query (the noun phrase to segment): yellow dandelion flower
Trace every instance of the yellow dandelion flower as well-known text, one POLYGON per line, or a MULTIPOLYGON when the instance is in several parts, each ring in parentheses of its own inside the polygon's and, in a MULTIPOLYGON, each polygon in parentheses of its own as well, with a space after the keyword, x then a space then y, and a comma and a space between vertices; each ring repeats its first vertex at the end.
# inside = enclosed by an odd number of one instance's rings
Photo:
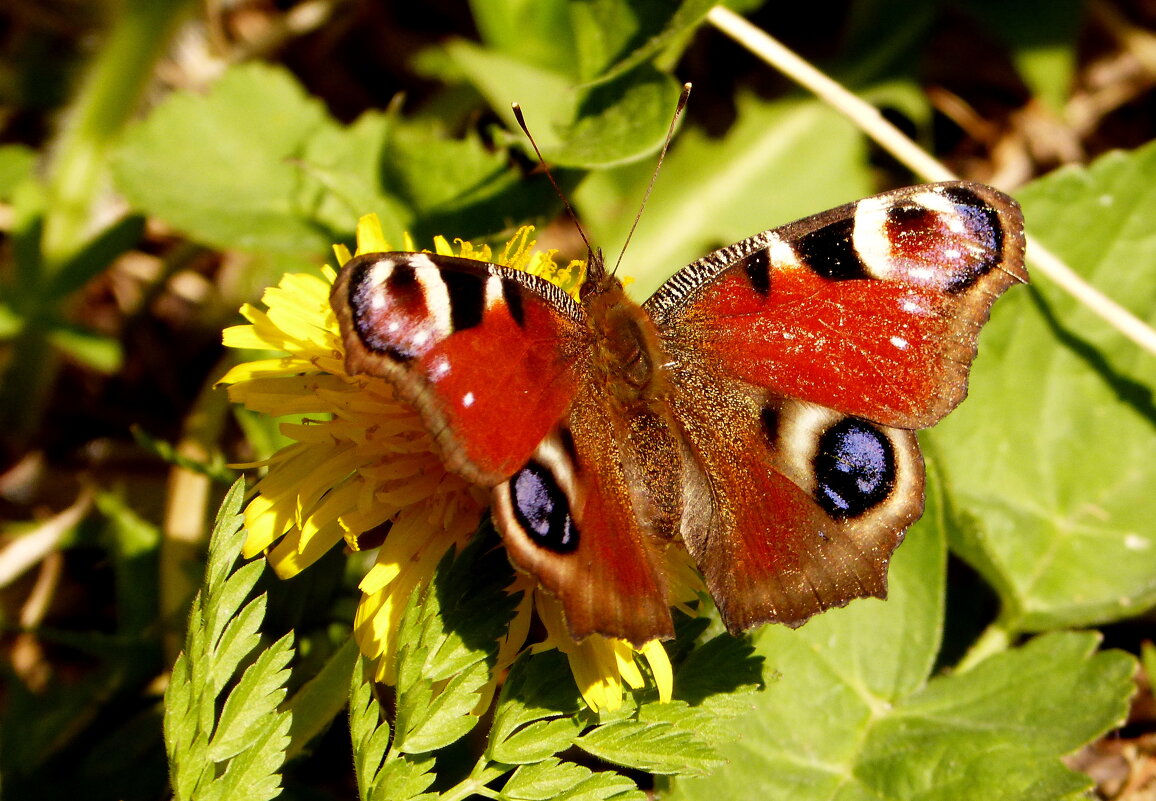
MULTIPOLYGON (((359 584, 362 595, 353 624, 360 650, 377 664, 376 679, 390 684, 395 679, 396 635, 408 597, 428 584, 441 557, 451 546, 463 546, 478 526, 489 493, 446 471, 418 413, 396 395, 392 383, 372 376, 347 374, 338 324, 328 299, 335 272, 326 267, 320 276, 289 274, 263 295, 264 310, 246 304, 240 311, 249 323, 224 330, 224 343, 229 347, 280 351, 283 356, 239 364, 222 379, 233 401, 270 416, 303 415, 302 422, 283 423, 280 430, 293 442, 259 465, 268 468, 245 511, 248 534, 243 553, 249 558, 262 552, 282 579, 298 574, 342 541, 353 551, 377 547, 376 559, 359 584)), ((629 643, 595 635, 575 644, 567 631, 557 602, 542 592, 535 592, 532 579, 520 575, 511 591, 522 589, 525 595, 499 651, 499 665, 509 665, 525 646, 533 608, 544 622, 549 637, 536 648, 556 647, 566 653, 582 696, 595 711, 620 707, 625 688, 640 688, 645 682, 636 660, 644 659, 663 699, 671 698, 672 670, 663 646, 655 641, 636 651, 629 643)), ((560 268, 554 251, 533 251, 532 227, 520 229, 496 258, 489 247, 435 237, 434 252, 506 265, 542 276, 576 296, 586 265, 578 260, 560 268)), ((374 215, 359 220, 356 255, 340 244, 334 248, 339 265, 358 254, 392 250, 374 215)), ((694 587, 691 579, 674 581, 675 586, 694 587)), ((416 249, 407 235, 402 247, 416 249)))

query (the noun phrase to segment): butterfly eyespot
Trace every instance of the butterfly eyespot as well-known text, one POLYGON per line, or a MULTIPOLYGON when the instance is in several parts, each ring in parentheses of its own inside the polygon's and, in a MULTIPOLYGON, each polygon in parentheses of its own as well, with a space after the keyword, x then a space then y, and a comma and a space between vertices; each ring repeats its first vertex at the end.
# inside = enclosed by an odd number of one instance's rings
POLYGON ((814 463, 816 482, 816 500, 827 513, 836 518, 856 517, 875 507, 889 496, 894 486, 896 474, 894 450, 891 443, 883 433, 866 422, 853 418, 844 418, 827 429, 820 437, 814 463))
POLYGON ((510 479, 509 483, 513 513, 521 527, 532 541, 539 546, 559 554, 570 553, 577 549, 579 542, 579 532, 570 514, 568 499, 548 469, 540 463, 531 461, 510 479))

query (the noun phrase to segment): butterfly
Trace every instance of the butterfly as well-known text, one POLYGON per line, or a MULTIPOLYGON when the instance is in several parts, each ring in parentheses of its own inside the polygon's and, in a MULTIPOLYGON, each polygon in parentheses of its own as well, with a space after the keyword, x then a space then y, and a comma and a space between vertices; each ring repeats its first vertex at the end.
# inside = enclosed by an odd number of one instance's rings
POLYGON ((924 469, 914 430, 935 424, 964 398, 978 335, 996 298, 1013 283, 1026 282, 1022 215, 1014 200, 982 184, 951 182, 894 190, 757 234, 705 256, 677 272, 640 306, 594 252, 577 300, 544 279, 510 268, 468 259, 416 252, 367 253, 347 262, 330 293, 345 348, 347 371, 386 378, 419 411, 449 470, 491 489, 493 516, 513 563, 560 601, 571 636, 578 640, 595 633, 642 644, 674 633, 664 569, 665 549, 680 540, 694 560, 727 628, 734 634, 769 621, 798 626, 816 613, 860 597, 885 595, 887 564, 907 528, 922 513, 924 469))

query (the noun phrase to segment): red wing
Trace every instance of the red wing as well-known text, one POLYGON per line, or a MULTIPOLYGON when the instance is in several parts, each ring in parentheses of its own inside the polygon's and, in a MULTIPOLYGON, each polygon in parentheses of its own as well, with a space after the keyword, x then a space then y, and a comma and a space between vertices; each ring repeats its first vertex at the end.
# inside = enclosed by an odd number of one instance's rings
POLYGON ((1014 200, 982 185, 956 182, 898 190, 836 209, 761 234, 710 254, 676 274, 646 303, 675 359, 694 359, 706 355, 729 375, 785 397, 798 398, 890 426, 918 429, 933 424, 962 400, 978 334, 996 297, 1014 282, 1024 281, 1022 217, 1014 200))
POLYGON ((798 626, 814 614, 859 597, 885 595, 888 562, 908 526, 921 514, 923 502, 923 465, 914 432, 882 426, 801 401, 782 398, 719 376, 703 364, 678 368, 673 406, 699 475, 689 475, 681 535, 700 570, 729 630, 737 633, 766 621, 798 626))
POLYGON ((637 647, 650 640, 673 637, 673 626, 661 563, 673 525, 667 504, 678 491, 677 443, 670 430, 646 414, 628 419, 599 384, 586 381, 567 421, 545 440, 525 466, 493 491, 493 512, 514 565, 531 574, 561 603, 571 635, 578 640, 595 633, 630 641, 637 647), (661 460, 665 471, 649 469, 661 460))
POLYGON ((495 485, 524 465, 540 442, 569 411, 577 387, 575 348, 583 343, 580 306, 554 285, 525 273, 478 261, 418 253, 362 254, 345 265, 332 288, 331 301, 340 323, 349 373, 377 375, 393 382, 401 395, 416 406, 441 449, 447 467, 480 484, 495 485))

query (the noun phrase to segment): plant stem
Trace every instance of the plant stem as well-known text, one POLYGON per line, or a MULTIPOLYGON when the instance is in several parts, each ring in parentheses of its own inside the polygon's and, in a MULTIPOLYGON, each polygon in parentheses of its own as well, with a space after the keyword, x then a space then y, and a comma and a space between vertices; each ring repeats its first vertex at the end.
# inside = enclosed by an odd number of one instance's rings
POLYGON ((92 63, 64 127, 59 133, 48 179, 50 200, 45 220, 42 248, 46 272, 51 273, 81 249, 88 235, 92 209, 107 171, 107 160, 112 147, 152 78, 154 65, 164 53, 190 0, 125 0, 118 11, 106 39, 92 63))

